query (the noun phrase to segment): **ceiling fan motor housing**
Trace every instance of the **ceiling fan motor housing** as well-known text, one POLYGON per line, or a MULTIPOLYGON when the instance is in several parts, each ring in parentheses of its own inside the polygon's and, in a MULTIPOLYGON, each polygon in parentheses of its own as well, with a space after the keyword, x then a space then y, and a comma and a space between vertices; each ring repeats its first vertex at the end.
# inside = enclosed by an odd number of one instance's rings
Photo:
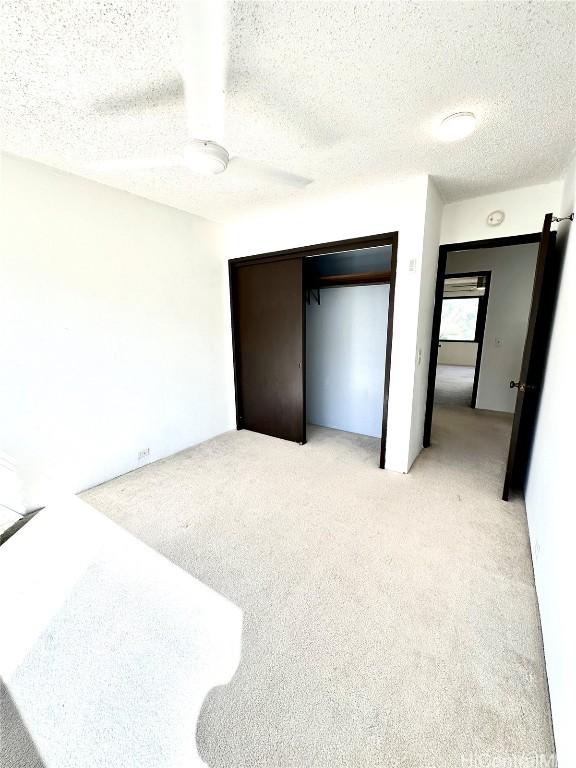
POLYGON ((186 165, 195 172, 209 175, 221 173, 226 170, 229 160, 229 154, 227 150, 217 143, 209 140, 193 140, 187 144, 184 150, 184 157, 186 165))

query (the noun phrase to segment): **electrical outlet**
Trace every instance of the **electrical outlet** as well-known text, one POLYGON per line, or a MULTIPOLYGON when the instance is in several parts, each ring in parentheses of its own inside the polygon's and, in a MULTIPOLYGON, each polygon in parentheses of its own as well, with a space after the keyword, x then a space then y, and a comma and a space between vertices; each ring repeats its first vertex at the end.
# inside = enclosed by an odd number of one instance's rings
POLYGON ((138 452, 138 461, 140 462, 145 460, 149 458, 150 452, 149 447, 138 452))

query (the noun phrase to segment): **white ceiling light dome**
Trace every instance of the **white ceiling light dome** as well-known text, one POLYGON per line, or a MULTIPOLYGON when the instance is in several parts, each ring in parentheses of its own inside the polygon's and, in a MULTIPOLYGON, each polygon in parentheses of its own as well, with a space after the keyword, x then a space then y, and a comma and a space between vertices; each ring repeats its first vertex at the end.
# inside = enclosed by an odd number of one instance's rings
POLYGON ((186 145, 184 149, 184 162, 187 167, 194 172, 207 176, 221 173, 226 170, 229 160, 229 153, 225 148, 215 142, 207 140, 193 140, 186 145))
POLYGON ((439 136, 442 140, 447 142, 460 140, 470 135, 476 129, 476 117, 474 113, 470 111, 462 111, 450 115, 443 119, 439 126, 438 131, 439 136))

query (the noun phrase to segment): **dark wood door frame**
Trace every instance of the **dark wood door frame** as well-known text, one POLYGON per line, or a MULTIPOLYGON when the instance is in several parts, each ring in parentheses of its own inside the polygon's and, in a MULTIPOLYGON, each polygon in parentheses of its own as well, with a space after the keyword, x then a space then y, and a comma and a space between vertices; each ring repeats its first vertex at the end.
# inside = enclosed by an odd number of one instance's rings
MULTIPOLYGON (((441 245, 439 249, 434 310, 431 340, 427 395, 424 429, 423 446, 428 448, 431 443, 431 437, 437 362, 441 315, 448 254, 453 251, 461 251, 486 249, 534 243, 540 243, 541 233, 537 232, 515 236, 494 238, 441 245)), ((474 274, 478 274, 477 270, 474 274)))
POLYGON ((355 250, 385 245, 397 246, 398 232, 392 232, 336 241, 297 247, 288 249, 234 258, 229 260, 229 264, 244 263, 263 260, 283 259, 293 256, 309 256, 326 254, 349 250, 355 250))
MULTIPOLYGON (((309 256, 348 251, 387 245, 391 245, 391 266, 389 278, 388 315, 383 404, 381 447, 379 467, 384 469, 386 456, 387 428, 388 415, 394 307, 397 262, 398 231, 324 243, 229 259, 230 300, 232 331, 232 338, 237 429, 242 429, 241 416, 241 395, 239 391, 238 360, 238 332, 235 326, 234 297, 234 274, 236 266, 254 262, 282 260, 292 258, 305 258, 309 256)), ((303 316, 303 343, 304 355, 303 368, 304 384, 306 375, 305 364, 306 354, 305 319, 306 305, 303 286, 302 306, 303 316)), ((306 403, 304 399, 304 408, 303 443, 306 438, 306 403)))
POLYGON ((382 427, 381 446, 379 468, 385 469, 387 437, 387 428, 389 405, 389 392, 393 333, 394 307, 396 281, 398 233, 393 234, 392 246, 388 304, 387 335, 384 389, 382 427))
MULTIPOLYGON (((456 273, 449 273, 445 274, 445 279, 465 277, 485 277, 485 290, 483 296, 479 297, 479 303, 474 342, 478 343, 475 364, 475 369, 470 407, 475 408, 476 404, 479 380, 480 368, 484 342, 484 338, 490 290, 491 276, 491 271, 487 270, 473 270, 475 271, 456 273)), ((451 343, 450 341, 439 339, 439 347, 441 343, 451 343)), ((467 297, 453 297, 456 298, 469 298, 467 297)))

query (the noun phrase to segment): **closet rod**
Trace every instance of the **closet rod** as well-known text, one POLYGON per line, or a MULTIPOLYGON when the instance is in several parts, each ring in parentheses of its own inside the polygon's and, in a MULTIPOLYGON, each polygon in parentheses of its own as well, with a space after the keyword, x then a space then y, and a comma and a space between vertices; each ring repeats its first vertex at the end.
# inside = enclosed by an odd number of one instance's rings
POLYGON ((385 272, 373 272, 337 275, 317 275, 313 276, 311 281, 314 286, 319 288, 333 286, 358 285, 364 285, 390 283, 391 271, 385 272))

